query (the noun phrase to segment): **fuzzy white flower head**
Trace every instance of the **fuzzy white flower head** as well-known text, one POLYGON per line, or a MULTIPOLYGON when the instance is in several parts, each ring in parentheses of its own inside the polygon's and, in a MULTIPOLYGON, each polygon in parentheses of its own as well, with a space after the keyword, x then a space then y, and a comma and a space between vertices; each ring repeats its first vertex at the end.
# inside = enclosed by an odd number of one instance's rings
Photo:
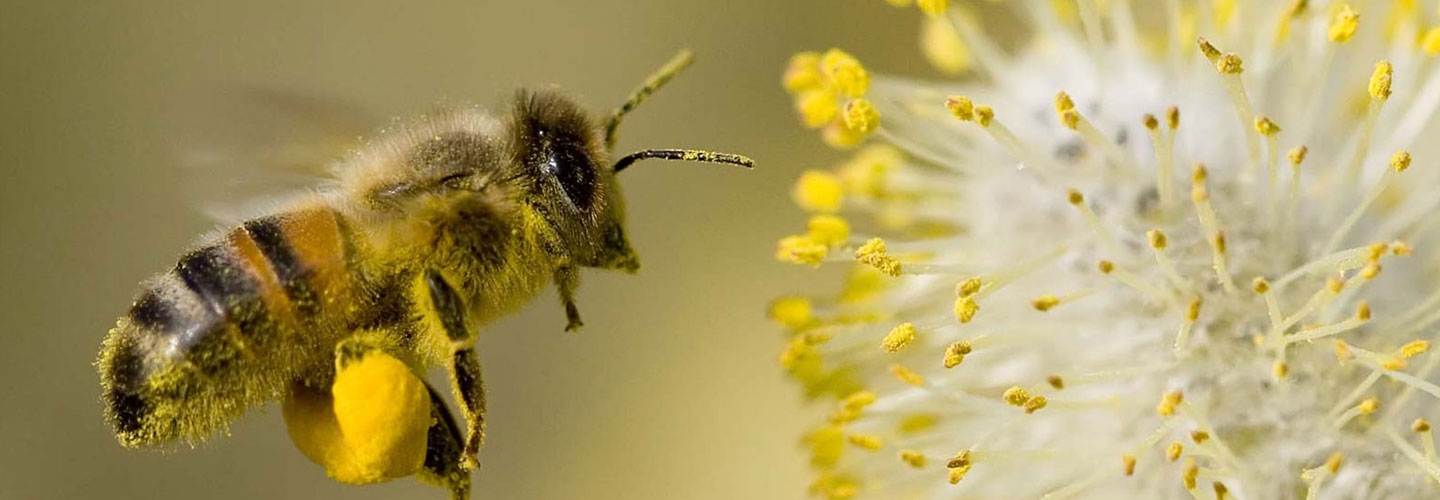
POLYGON ((877 75, 843 50, 796 55, 784 77, 805 122, 836 147, 865 146, 837 169, 806 172, 795 188, 796 203, 814 215, 806 233, 782 239, 776 257, 797 263, 850 266, 850 277, 838 293, 779 298, 770 313, 794 335, 779 360, 808 393, 833 405, 827 419, 806 437, 816 474, 812 492, 823 497, 1026 499, 1100 498, 1379 499, 1440 498, 1440 465, 1427 419, 1440 418, 1440 356, 1426 352, 1440 334, 1440 143, 1440 71, 1438 18, 1409 1, 1235 1, 1019 0, 1008 2, 1030 28, 1029 39, 1013 52, 998 47, 963 3, 925 2, 924 52, 942 71, 973 74, 957 82, 933 82, 877 75))

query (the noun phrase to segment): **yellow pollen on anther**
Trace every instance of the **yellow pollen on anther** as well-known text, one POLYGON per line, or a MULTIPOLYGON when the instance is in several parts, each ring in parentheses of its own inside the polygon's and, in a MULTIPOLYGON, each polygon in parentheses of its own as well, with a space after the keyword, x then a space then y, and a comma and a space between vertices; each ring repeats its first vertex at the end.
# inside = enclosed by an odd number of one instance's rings
POLYGON ((1203 37, 1199 37, 1197 40, 1197 45, 1203 55, 1213 63, 1219 60, 1222 56, 1222 54, 1216 47, 1203 37))
POLYGON ((1165 393, 1161 401, 1156 408, 1157 414, 1163 417, 1173 416, 1175 414, 1177 407, 1183 400, 1183 393, 1178 390, 1165 393))
POLYGON ((1429 56, 1435 56, 1440 55, 1440 27, 1432 27, 1421 36, 1419 44, 1422 51, 1429 56))
POLYGON ((1211 484, 1217 500, 1226 500, 1228 497, 1228 487, 1224 483, 1220 482, 1216 482, 1211 484))
POLYGON ((1219 72, 1223 74, 1229 74, 1233 75, 1243 73, 1243 61, 1237 54, 1229 53, 1222 56, 1216 63, 1216 67, 1219 72))
POLYGON ((896 259, 887 255, 884 241, 880 238, 872 238, 854 252, 858 262, 868 265, 890 276, 899 276, 901 272, 901 263, 896 259))
POLYGON ((1115 267, 1114 262, 1107 260, 1100 260, 1097 265, 1098 270, 1103 274, 1109 274, 1114 271, 1115 267))
POLYGON ((1166 116, 1166 122, 1169 129, 1173 130, 1177 129, 1180 123, 1180 112, 1178 107, 1171 107, 1167 109, 1166 116))
POLYGON ((1179 459, 1183 451, 1183 446, 1179 441, 1173 442, 1167 447, 1166 454, 1167 460, 1173 462, 1179 459))
POLYGON ((858 412, 864 408, 872 404, 876 401, 876 394, 870 391, 863 390, 854 392, 841 401, 841 408, 847 411, 854 412, 858 412))
POLYGON ((1431 345, 1429 341, 1417 340, 1408 343, 1400 347, 1397 351, 1397 356, 1404 358, 1410 358, 1424 353, 1428 351, 1431 345))
POLYGON ((1263 135, 1268 137, 1273 136, 1281 132, 1281 128, 1273 121, 1266 117, 1257 117, 1255 120, 1255 127, 1256 131, 1263 135))
POLYGON ((802 209, 810 212, 831 213, 837 212, 843 203, 844 193, 844 187, 842 181, 835 175, 827 172, 816 170, 806 170, 797 181, 792 194, 795 201, 802 209))
POLYGON ((1383 267, 1377 262, 1369 262, 1360 272, 1361 277, 1366 280, 1372 280, 1382 271, 1383 267))
POLYGON ((1379 409, 1380 405, 1379 399, 1374 397, 1370 397, 1361 402, 1356 408, 1358 409, 1361 415, 1368 415, 1372 414, 1379 409))
POLYGON ((894 353, 908 346, 917 337, 917 331, 913 324, 907 322, 899 325, 892 329, 884 338, 882 342, 882 348, 884 351, 894 353))
POLYGON ((1019 407, 1025 405, 1031 398, 1027 391, 1017 386, 1012 386, 1003 393, 1002 398, 1008 404, 1019 407))
POLYGON ((1053 388, 1057 390, 1063 390, 1065 387, 1064 381, 1062 377, 1055 375, 1047 376, 1047 383, 1053 388))
POLYGON ((1288 364, 1284 361, 1275 361, 1272 365, 1272 375, 1278 379, 1282 379, 1287 376, 1289 371, 1288 364))
POLYGON ((872 132, 880 125, 880 115, 867 99, 855 99, 846 104, 843 116, 846 127, 852 131, 861 134, 868 134, 872 132))
POLYGON ((1206 431, 1196 431, 1190 432, 1190 436, 1193 442, 1197 444, 1201 444, 1208 440, 1210 436, 1206 431))
POLYGON ((1168 244, 1167 236, 1161 230, 1156 229, 1147 231, 1147 238, 1151 247, 1158 250, 1164 250, 1168 244))
POLYGON ((813 307, 811 302, 808 298, 800 297, 782 297, 770 303, 769 312, 769 317, 778 323, 792 329, 797 329, 809 325, 813 319, 813 307))
POLYGON ((1269 282, 1262 277, 1256 277, 1252 282, 1252 289, 1256 294, 1263 295, 1269 291, 1270 287, 1269 282))
POLYGON ((945 73, 952 75, 958 74, 971 67, 974 63, 972 54, 957 30, 954 23, 943 17, 937 17, 927 16, 925 21, 921 27, 921 38, 920 45, 924 56, 930 64, 945 73))
POLYGON ((1412 422, 1411 429, 1413 432, 1420 433, 1427 432, 1431 430, 1431 426, 1425 419, 1421 418, 1417 418, 1412 422))
POLYGON ((924 377, 917 372, 898 364, 890 366, 891 373, 898 379, 907 384, 914 386, 923 386, 925 382, 924 377))
POLYGON ((791 57, 784 74, 782 83, 786 90, 793 93, 816 88, 822 85, 822 75, 819 69, 820 53, 807 51, 795 54, 791 57))
POLYGON ((1301 146, 1297 146, 1288 152, 1287 156, 1292 166, 1297 167, 1303 162, 1308 152, 1308 148, 1302 145, 1301 146))
POLYGON ((807 236, 814 242, 831 247, 838 247, 846 242, 850 233, 849 225, 842 217, 821 214, 812 216, 807 224, 807 236))
POLYGON ((866 450, 875 451, 883 448, 883 439, 878 436, 869 434, 850 434, 847 439, 850 443, 866 450))
POLYGON ((819 243, 807 236, 788 236, 778 242, 775 255, 778 261, 819 266, 828 253, 827 246, 819 243))
POLYGON ((1389 249, 1389 244, 1382 242, 1377 242, 1367 247, 1367 261, 1372 262, 1377 262, 1389 249))
POLYGON ((1147 113, 1143 117, 1142 123, 1149 130, 1157 130, 1160 124, 1158 119, 1152 114, 1147 113))
POLYGON ((972 346, 967 340, 953 343, 947 347, 944 355, 943 366, 948 369, 957 366, 963 362, 965 356, 972 351, 972 346))
POLYGON ((1067 189, 1067 199, 1070 204, 1075 205, 1079 205, 1084 202, 1084 198, 1083 194, 1078 191, 1074 189, 1067 189))
POLYGON ((1383 101, 1388 100, 1392 93, 1391 88, 1393 73, 1393 67, 1389 61, 1382 61, 1375 64, 1375 68, 1369 81, 1368 91, 1372 99, 1379 101, 1383 101))
POLYGON ((1024 412, 1027 414, 1032 414, 1042 409, 1047 405, 1047 399, 1043 396, 1035 396, 1026 401, 1023 405, 1024 412))
POLYGON ((1391 243, 1392 254, 1396 256, 1407 256, 1411 254, 1413 250, 1408 244, 1402 241, 1397 240, 1391 243))
POLYGON ((1032 300, 1032 306, 1037 310, 1042 312, 1047 311, 1059 304, 1059 300, 1056 296, 1047 294, 1032 300))
POLYGON ((1185 488, 1189 490, 1194 490, 1197 486, 1197 479, 1199 470, 1198 465, 1193 458, 1187 458, 1182 469, 1182 478, 1185 488))
POLYGON ((1371 310, 1368 301, 1362 301, 1358 304, 1355 316, 1356 319, 1364 321, 1368 321, 1371 316, 1371 310))
POLYGON ((1197 297, 1190 302, 1185 317, 1188 322, 1194 322, 1198 320, 1201 309, 1203 303, 1202 299, 1197 297))
POLYGON ((1133 476, 1137 462, 1137 458, 1133 455, 1123 455, 1122 458, 1123 470, 1126 476, 1133 476))
POLYGON ((899 454, 901 460, 913 468, 919 469, 924 467, 926 463, 926 458, 924 454, 918 451, 912 450, 902 450, 899 454))
POLYGON ((937 17, 945 13, 948 8, 949 0, 917 0, 917 6, 928 15, 933 17, 937 17))
POLYGON ((971 456, 971 452, 967 449, 959 452, 953 457, 946 462, 946 467, 952 469, 968 468, 972 465, 971 456))
POLYGON ((1344 288, 1345 284, 1344 280, 1334 276, 1327 277, 1326 290, 1332 294, 1339 294, 1344 288))
POLYGON ((1342 453, 1337 451, 1328 456, 1324 465, 1331 474, 1336 474, 1342 465, 1343 459, 1342 453))
POLYGON ((805 126, 814 129, 823 127, 829 123, 840 113, 840 109, 835 92, 827 88, 812 88, 801 91, 795 98, 796 111, 800 115, 805 126))
POLYGON ((971 277, 957 285, 957 297, 967 297, 975 294, 981 289, 983 282, 978 278, 971 277))
POLYGON ((1354 35, 1358 27, 1360 14, 1353 9, 1347 4, 1341 6, 1332 18, 1328 27, 1327 32, 1328 39, 1337 43, 1344 43, 1350 40, 1354 35))
POLYGON ((1393 154, 1390 161, 1390 166, 1397 172, 1402 172, 1409 168, 1412 161, 1412 158, 1409 152, 1401 150, 1393 154))
POLYGON ((868 72, 857 59, 848 53, 838 48, 832 48, 822 55, 820 62, 820 70, 837 92, 843 95, 854 98, 863 97, 868 90, 870 81, 868 72))
POLYGON ((969 323, 974 317, 978 313, 979 307, 971 296, 958 298, 953 309, 956 317, 962 324, 969 323))
POLYGON ((946 99, 946 107, 955 118, 964 121, 974 121, 975 104, 968 97, 962 96, 953 96, 946 99))
POLYGON ((988 106, 981 105, 975 108, 975 121, 983 127, 988 129, 995 115, 993 109, 988 106))
POLYGON ((1349 346, 1349 344, 1342 340, 1337 340, 1333 342, 1333 350, 1337 359, 1342 362, 1354 359, 1354 355, 1349 346))

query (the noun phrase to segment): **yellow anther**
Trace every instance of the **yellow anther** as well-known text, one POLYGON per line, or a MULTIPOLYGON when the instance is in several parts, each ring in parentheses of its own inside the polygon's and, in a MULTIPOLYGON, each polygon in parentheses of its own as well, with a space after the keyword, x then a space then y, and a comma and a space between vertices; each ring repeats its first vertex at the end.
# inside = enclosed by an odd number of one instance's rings
POLYGON ((1133 476, 1137 461, 1136 456, 1127 454, 1122 456, 1123 469, 1126 476, 1133 476))
POLYGON ((1054 98, 1054 105, 1057 113, 1062 113, 1075 109, 1075 105, 1073 100, 1067 93, 1062 91, 1063 92, 1058 92, 1054 98))
POLYGON ((1357 307, 1355 318, 1362 321, 1368 321, 1371 317, 1372 312, 1369 303, 1366 301, 1360 301, 1357 307))
POLYGON ((1218 71, 1224 74, 1239 74, 1243 73, 1243 60, 1237 55, 1233 53, 1229 53, 1222 56, 1216 63, 1216 67, 1218 71))
POLYGON ((946 99, 946 107, 955 118, 964 121, 973 121, 975 118, 974 114, 975 106, 972 100, 964 96, 953 96, 946 99))
POLYGON ((1252 282, 1252 289, 1256 294, 1263 295, 1269 291, 1271 285, 1262 277, 1256 277, 1252 282))
POLYGON ((1348 361, 1354 359, 1354 355, 1349 346, 1349 344, 1342 340, 1335 340, 1333 343, 1333 350, 1338 361, 1348 361))
POLYGON ((1324 466, 1329 470, 1331 474, 1337 474, 1342 464, 1343 458, 1342 453, 1337 451, 1332 453, 1327 459, 1324 466))
POLYGON ((1180 112, 1178 107, 1171 107, 1167 109, 1166 118, 1167 126, 1172 130, 1177 129, 1180 123, 1180 112))
POLYGON ((1199 470, 1198 465, 1193 458, 1187 458, 1182 469, 1182 477, 1184 486, 1188 490, 1194 490, 1197 486, 1197 479, 1199 470))
POLYGON ((802 209, 810 212, 833 213, 839 210, 842 205, 844 196, 844 185, 838 177, 830 173, 817 170, 808 170, 801 175, 792 191, 792 195, 795 201, 802 209))
POLYGON ((994 117, 994 112, 992 108, 988 106, 981 105, 976 107, 975 112, 975 122, 985 128, 989 128, 990 125, 994 117))
POLYGON ((1397 355, 1402 358, 1410 358, 1424 353, 1428 351, 1431 345, 1429 341, 1420 340, 1416 340, 1399 347, 1397 355))
POLYGON ((1084 203, 1084 198, 1083 194, 1078 191, 1074 189, 1067 189, 1067 199, 1070 204, 1075 205, 1079 205, 1084 203))
POLYGON ((844 244, 848 239, 850 231, 848 223, 841 217, 821 214, 812 216, 807 224, 807 236, 814 242, 831 247, 837 247, 844 244))
POLYGON ((1049 375, 1046 379, 1048 385, 1057 390, 1063 390, 1065 387, 1064 380, 1060 376, 1054 375, 1049 375))
POLYGON ((1199 37, 1197 40, 1197 45, 1204 56, 1211 61, 1215 61, 1222 57, 1221 52, 1216 47, 1203 37, 1199 37))
POLYGON ((1056 296, 1047 294, 1036 298, 1032 300, 1032 305, 1036 310, 1045 312, 1058 305, 1060 301, 1056 296))
POLYGON ((899 276, 902 271, 902 264, 896 258, 886 255, 884 242, 879 238, 873 238, 854 252, 858 262, 868 265, 889 276, 899 276))
POLYGON ((1042 409, 1047 405, 1047 399, 1043 396, 1035 396, 1026 401, 1023 405, 1024 412, 1027 414, 1032 414, 1042 409))
POLYGON ((827 123, 821 131, 821 139, 825 144, 837 149, 844 150, 852 148, 862 143, 867 135, 852 130, 841 118, 827 123))
POLYGON ((1227 242, 1225 234, 1223 231, 1217 231, 1214 236, 1213 241, 1216 252, 1223 255, 1227 250, 1227 242))
POLYGON ((1107 275, 1114 271, 1115 267, 1114 262, 1107 260, 1100 260, 1097 265, 1098 270, 1103 274, 1107 275))
POLYGON ((1287 155, 1292 166, 1299 166, 1304 160, 1308 152, 1308 148, 1302 145, 1301 146, 1297 146, 1289 151, 1287 155))
POLYGON ((1389 249, 1389 244, 1382 242, 1377 242, 1367 247, 1367 254, 1368 252, 1367 260, 1370 262, 1377 262, 1389 249))
POLYGON ((1432 27, 1423 34, 1420 40, 1420 48, 1428 56, 1435 56, 1440 55, 1440 27, 1432 27))
POLYGON ((965 280, 957 285, 957 297, 967 297, 973 295, 979 291, 983 283, 979 278, 972 277, 965 280))
POLYGON ((872 404, 876 401, 876 394, 870 391, 861 390, 851 394, 841 401, 841 408, 850 411, 859 411, 872 404))
POLYGON ((909 434, 924 431, 933 427, 938 423, 938 417, 933 414, 923 413, 906 416, 901 421, 899 427, 901 432, 909 434))
POLYGON ((819 266, 828 253, 828 248, 807 236, 789 236, 779 240, 775 256, 779 261, 819 266))
POLYGON ((913 324, 907 322, 899 325, 892 329, 884 338, 882 344, 883 351, 894 353, 908 346, 917 337, 917 331, 913 324))
POLYGON ((967 341, 961 341, 950 344, 945 351, 943 363, 945 368, 952 368, 962 363, 965 356, 972 352, 972 345, 967 341))
POLYGON ((850 434, 847 439, 852 444, 870 451, 875 451, 883 448, 883 439, 878 436, 869 434, 857 434, 850 434))
POLYGON ((1197 444, 1201 444, 1208 440, 1210 436, 1206 431, 1196 431, 1190 432, 1190 436, 1193 442, 1197 444))
POLYGON ((1372 414, 1379 409, 1380 405, 1379 399, 1374 397, 1370 397, 1361 402, 1356 408, 1358 409, 1361 415, 1368 415, 1372 414))
POLYGON ((971 457, 971 453, 969 449, 963 450, 947 461, 946 467, 952 469, 969 468, 972 464, 971 457))
POLYGON ((966 466, 957 468, 952 468, 948 469, 948 480, 951 485, 958 484, 966 475, 970 469, 970 466, 966 466))
POLYGON ((1255 120, 1255 130, 1266 137, 1277 135, 1281 130, 1279 126, 1267 117, 1257 117, 1255 120))
POLYGON ((1197 297, 1191 301, 1188 307, 1186 315, 1186 321, 1193 322, 1197 321, 1200 313, 1203 302, 1201 298, 1197 297))
POLYGON ((821 55, 816 52, 807 51, 794 54, 790 59, 784 74, 782 82, 785 89, 793 94, 801 91, 818 88, 822 85, 822 75, 819 69, 821 55))
POLYGON ((1192 172, 1192 184, 1202 184, 1208 179, 1208 170, 1204 164, 1197 164, 1192 172))
POLYGON ((1177 406, 1183 401, 1183 393, 1178 390, 1165 393, 1161 401, 1156 408, 1158 414, 1163 417, 1174 416, 1177 406))
POLYGON ((1166 454, 1167 460, 1173 462, 1179 459, 1183 451, 1183 446, 1179 441, 1173 442, 1167 447, 1166 454))
POLYGON ((1431 428, 1430 424, 1425 419, 1421 418, 1417 418, 1412 422, 1411 429, 1413 432, 1420 433, 1429 432, 1431 428))
POLYGON ((867 99, 853 99, 846 105, 843 116, 845 126, 852 131, 861 134, 869 134, 877 128, 880 122, 880 114, 867 99))
POLYGON ((953 24, 948 19, 928 16, 921 28, 921 38, 920 42, 922 53, 930 64, 945 73, 953 75, 958 74, 972 66, 973 59, 969 50, 953 24))
POLYGON ((925 380, 923 376, 916 372, 899 364, 895 364, 890 367, 891 373, 898 379, 907 384, 914 386, 924 386, 925 380))
POLYGON ((1151 247, 1158 250, 1164 250, 1168 245, 1168 241, 1165 233, 1157 229, 1153 229, 1146 232, 1147 238, 1151 247))
POLYGON ((913 468, 919 469, 924 467, 926 463, 926 458, 924 454, 918 451, 912 450, 902 450, 899 454, 901 460, 913 468))
POLYGON ((845 96, 856 98, 864 96, 868 89, 870 82, 870 78, 867 71, 856 58, 844 51, 837 48, 832 48, 822 55, 820 62, 821 71, 836 91, 845 96))
POLYGON ((823 127, 834 119, 840 112, 837 95, 831 90, 826 88, 814 88, 800 91, 795 98, 796 111, 800 115, 805 126, 814 129, 823 127))
POLYGON ((1025 405, 1031 398, 1027 391, 1020 387, 1016 386, 1012 386, 1003 393, 1002 397, 1005 402, 1013 406, 1017 406, 1017 407, 1025 405))
POLYGON ((827 425, 809 433, 805 437, 805 441, 810 447, 812 465, 818 468, 825 469, 832 467, 838 463, 844 452, 844 431, 839 425, 827 425))
POLYGON ((1407 256, 1411 254, 1413 250, 1408 244, 1402 241, 1396 240, 1391 245, 1393 255, 1398 256, 1407 256))
POLYGON ((1159 128, 1159 120, 1152 114, 1147 113, 1143 117, 1142 122, 1147 129, 1151 130, 1155 130, 1159 128))
POLYGON ((1278 379, 1284 379, 1288 374, 1288 364, 1284 361, 1275 361, 1272 365, 1272 375, 1278 379))
POLYGON ((1330 294, 1339 294, 1344 288, 1344 281, 1336 276, 1331 276, 1327 278, 1326 289, 1330 294))
POLYGON ((1339 10, 1333 16, 1328 27, 1327 33, 1329 40, 1339 43, 1343 43, 1349 41, 1355 33, 1358 27, 1360 14, 1346 4, 1341 6, 1339 10))
POLYGON ((1387 359, 1379 365, 1387 371, 1398 371, 1403 370, 1408 367, 1408 361, 1404 359, 1396 357, 1387 359))
POLYGON ((944 14, 948 8, 949 0, 917 0, 917 6, 928 15, 933 17, 937 17, 944 14))
POLYGON ((969 323, 974 317, 978 313, 979 307, 971 296, 958 298, 955 304, 954 309, 955 316, 962 324, 969 323))
POLYGON ((1080 117, 1079 113, 1075 110, 1071 109, 1060 113, 1060 122, 1067 128, 1073 130, 1077 130, 1078 128, 1080 117))
POLYGON ((1369 262, 1360 272, 1361 277, 1366 280, 1372 280, 1383 270, 1382 266, 1377 262, 1369 262))
POLYGON ((800 328, 809 325, 813 319, 813 309, 811 301, 807 298, 790 296, 779 298, 771 302, 769 309, 769 317, 778 323, 792 329, 800 328))
POLYGON ((1390 166, 1397 172, 1402 172, 1409 168, 1412 160, 1410 153, 1402 150, 1393 154, 1390 161, 1390 166))
POLYGON ((1217 500, 1226 500, 1228 497, 1228 488, 1224 483, 1220 482, 1216 482, 1211 485, 1214 492, 1217 500))
POLYGON ((1369 82, 1368 90, 1372 99, 1379 101, 1386 101, 1391 95, 1391 88, 1393 73, 1393 67, 1389 61, 1382 60, 1376 64, 1369 82))

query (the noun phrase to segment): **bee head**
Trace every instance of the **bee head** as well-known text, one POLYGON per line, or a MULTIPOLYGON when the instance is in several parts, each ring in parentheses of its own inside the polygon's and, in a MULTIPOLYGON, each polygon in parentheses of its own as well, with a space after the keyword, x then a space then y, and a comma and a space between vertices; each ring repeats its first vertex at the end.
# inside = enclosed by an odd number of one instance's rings
POLYGON ((624 229, 624 201, 615 178, 618 173, 641 159, 661 159, 733 164, 750 168, 754 162, 741 155, 682 149, 649 149, 626 155, 613 163, 608 163, 622 118, 687 66, 693 58, 689 51, 684 51, 654 74, 597 128, 574 101, 556 92, 520 92, 512 112, 510 131, 514 164, 523 169, 523 175, 531 179, 531 203, 560 236, 569 258, 583 266, 635 272, 639 265, 638 257, 630 245, 624 229))

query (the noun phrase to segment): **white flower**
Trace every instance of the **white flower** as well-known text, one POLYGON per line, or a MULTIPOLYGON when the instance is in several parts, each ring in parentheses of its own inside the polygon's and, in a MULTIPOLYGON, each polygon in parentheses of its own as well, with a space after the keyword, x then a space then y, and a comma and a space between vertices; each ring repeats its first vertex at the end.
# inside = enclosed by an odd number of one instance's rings
POLYGON ((776 253, 781 260, 852 267, 839 293, 785 297, 773 303, 771 315, 794 334, 780 361, 805 389, 834 408, 807 438, 816 472, 813 493, 832 498, 1060 499, 1075 498, 1403 499, 1440 497, 1440 463, 1426 419, 1440 419, 1440 356, 1426 351, 1440 336, 1440 134, 1440 35, 1435 14, 1407 1, 1310 2, 1011 0, 1031 36, 1014 52, 998 48, 974 15, 942 2, 926 2, 925 54, 943 70, 973 73, 958 82, 934 82, 876 75, 845 51, 797 54, 784 78, 806 123, 839 148, 865 143, 852 159, 832 170, 808 172, 796 186, 796 202, 816 215, 806 233, 784 239, 776 253))

